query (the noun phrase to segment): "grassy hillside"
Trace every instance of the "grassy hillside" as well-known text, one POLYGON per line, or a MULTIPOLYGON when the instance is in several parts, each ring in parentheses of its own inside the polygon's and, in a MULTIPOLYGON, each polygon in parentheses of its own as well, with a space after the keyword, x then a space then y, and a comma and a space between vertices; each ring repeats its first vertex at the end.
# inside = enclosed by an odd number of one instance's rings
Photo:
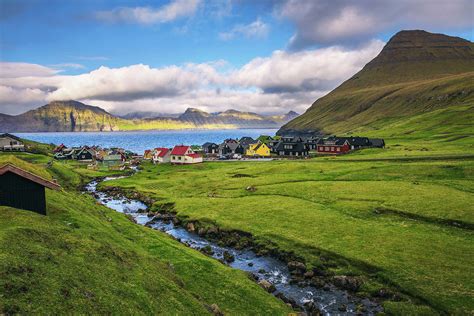
POLYGON ((394 122, 398 120, 402 121, 412 116, 444 108, 474 105, 474 46, 471 42, 458 38, 418 31, 405 31, 397 34, 389 41, 380 54, 358 73, 327 95, 319 99, 302 115, 282 127, 282 130, 315 130, 327 133, 352 133, 356 131, 364 131, 383 124, 388 120, 394 122))
MULTIPOLYGON (((474 224, 474 157, 463 159, 446 158, 450 151, 443 152, 435 143, 436 154, 425 157, 411 153, 419 160, 406 160, 406 150, 389 141, 391 158, 387 158, 383 150, 375 149, 353 155, 298 161, 211 163, 191 166, 147 165, 144 170, 131 178, 114 181, 106 184, 140 191, 159 200, 157 208, 163 203, 172 203, 180 218, 211 223, 225 229, 236 229, 250 232, 263 244, 283 250, 292 251, 305 259, 308 265, 322 267, 335 273, 363 276, 365 283, 361 290, 362 295, 378 295, 381 288, 389 288, 404 297, 401 301, 387 299, 384 305, 389 314, 474 314, 473 228, 474 224), (255 192, 245 190, 249 186, 254 186, 255 192)), ((416 142, 406 140, 403 147, 418 146, 416 142)))
MULTIPOLYGON (((90 197, 70 189, 61 191, 47 191, 48 216, 41 216, 31 212, 0 206, 0 290, 0 314, 68 314, 72 311, 77 314, 172 314, 199 315, 210 314, 208 306, 216 303, 223 312, 231 314, 287 314, 289 310, 283 303, 264 291, 243 272, 231 269, 214 260, 184 246, 162 233, 132 223, 126 216, 99 205, 90 197)), ((76 173, 77 167, 55 162, 51 168, 45 168, 45 164, 50 158, 40 155, 19 154, 22 159, 0 153, 0 164, 11 162, 46 178, 56 177, 65 188, 73 188, 84 177, 76 173)), ((103 175, 103 172, 95 173, 82 167, 80 171, 89 177, 103 175)))

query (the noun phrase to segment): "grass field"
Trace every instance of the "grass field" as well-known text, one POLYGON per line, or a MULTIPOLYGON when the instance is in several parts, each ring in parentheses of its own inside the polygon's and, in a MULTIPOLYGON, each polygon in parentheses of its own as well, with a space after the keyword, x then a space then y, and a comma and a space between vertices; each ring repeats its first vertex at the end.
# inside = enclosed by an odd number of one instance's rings
MULTIPOLYGON (((454 159, 442 158, 453 153, 435 142, 424 144, 432 150, 415 150, 420 144, 417 140, 403 139, 403 147, 393 145, 397 140, 389 140, 387 150, 370 150, 339 157, 329 157, 298 161, 246 162, 218 162, 187 166, 145 165, 143 171, 130 178, 114 181, 106 184, 140 191, 159 200, 156 206, 171 202, 180 217, 214 224, 225 229, 238 229, 252 233, 262 244, 271 243, 282 250, 293 251, 304 259, 311 266, 325 266, 337 274, 362 275, 365 280, 361 295, 372 295, 382 288, 388 287, 405 297, 401 302, 387 301, 384 306, 389 314, 431 314, 435 313, 474 314, 474 235, 474 158, 454 159), (406 161, 407 155, 422 159, 406 161), (246 191, 247 186, 256 187, 254 192, 246 191)), ((469 151, 463 150, 463 139, 453 145, 457 154, 468 155, 469 151)))
POLYGON ((89 178, 106 175, 105 171, 89 171, 83 165, 55 162, 48 168, 46 164, 52 158, 43 155, 19 154, 0 154, 0 165, 9 162, 49 179, 57 178, 65 190, 59 191, 47 191, 48 216, 42 216, 31 212, 0 206, 0 314, 113 314, 167 314, 200 315, 209 314, 208 306, 216 303, 224 313, 237 315, 247 313, 285 315, 290 311, 284 303, 265 292, 243 272, 226 267, 217 261, 182 245, 165 234, 133 223, 125 216, 100 205, 91 197, 77 192, 74 188, 89 178))

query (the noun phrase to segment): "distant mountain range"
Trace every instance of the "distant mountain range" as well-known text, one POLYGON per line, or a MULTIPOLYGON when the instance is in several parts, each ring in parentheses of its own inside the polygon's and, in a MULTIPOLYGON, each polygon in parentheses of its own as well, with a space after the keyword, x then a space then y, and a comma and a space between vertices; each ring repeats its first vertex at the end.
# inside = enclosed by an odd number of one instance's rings
POLYGON ((284 115, 265 116, 254 113, 231 110, 215 113, 209 113, 193 108, 187 109, 184 113, 170 117, 161 116, 155 117, 155 112, 136 112, 120 117, 112 114, 99 107, 87 105, 80 102, 72 101, 55 101, 33 110, 14 116, 0 114, 0 132, 65 132, 98 131, 143 130, 161 129, 165 130, 180 129, 221 129, 244 128, 278 128, 299 115, 295 112, 291 111, 284 115))
MULTIPOLYGON (((403 123, 415 116, 443 109, 453 109, 457 107, 474 104, 474 44, 466 39, 418 30, 400 31, 391 38, 381 52, 361 70, 327 95, 315 101, 307 111, 281 128, 278 134, 295 134, 308 132, 325 134, 348 133, 363 129, 368 130, 381 129, 388 124, 403 123)), ((459 120, 467 120, 468 113, 459 112, 459 120)), ((441 126, 446 123, 441 121, 437 124, 441 126)))

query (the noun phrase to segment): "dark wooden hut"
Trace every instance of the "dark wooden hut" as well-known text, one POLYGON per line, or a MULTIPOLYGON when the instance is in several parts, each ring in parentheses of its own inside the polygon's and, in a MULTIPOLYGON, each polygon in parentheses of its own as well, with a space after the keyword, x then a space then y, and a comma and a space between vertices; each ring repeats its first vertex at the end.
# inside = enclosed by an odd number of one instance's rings
POLYGON ((60 189, 59 185, 13 165, 9 164, 0 167, 0 205, 33 211, 46 216, 46 207, 45 188, 56 190, 60 189))

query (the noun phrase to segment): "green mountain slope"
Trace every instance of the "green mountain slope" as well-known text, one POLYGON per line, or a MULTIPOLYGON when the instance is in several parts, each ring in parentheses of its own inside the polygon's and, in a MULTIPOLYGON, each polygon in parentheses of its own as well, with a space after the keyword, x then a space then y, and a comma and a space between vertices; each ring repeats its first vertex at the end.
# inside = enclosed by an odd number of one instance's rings
POLYGON ((438 34, 434 34, 423 31, 401 31, 391 38, 379 55, 370 62, 359 72, 327 95, 319 99, 303 114, 282 127, 280 133, 295 131, 318 131, 324 133, 346 133, 366 127, 370 130, 372 125, 378 125, 386 119, 394 119, 403 120, 415 115, 443 108, 474 104, 474 44, 464 39, 438 34))
MULTIPOLYGON (((0 314, 70 314, 72 310, 76 314, 131 314, 202 315, 209 314, 208 305, 217 304, 224 313, 238 315, 251 314, 286 315, 289 310, 283 303, 263 290, 242 271, 234 270, 183 245, 163 233, 134 224, 124 215, 97 204, 91 197, 79 193, 71 189, 57 192, 47 191, 48 217, 31 212, 0 206, 0 314)), ((64 163, 54 163, 52 167, 46 169, 45 164, 49 159, 41 155, 18 155, 35 163, 27 163, 10 155, 0 154, 0 165, 6 162, 13 163, 49 179, 52 172, 65 188, 78 177, 76 168, 88 173, 92 171, 64 163)))

